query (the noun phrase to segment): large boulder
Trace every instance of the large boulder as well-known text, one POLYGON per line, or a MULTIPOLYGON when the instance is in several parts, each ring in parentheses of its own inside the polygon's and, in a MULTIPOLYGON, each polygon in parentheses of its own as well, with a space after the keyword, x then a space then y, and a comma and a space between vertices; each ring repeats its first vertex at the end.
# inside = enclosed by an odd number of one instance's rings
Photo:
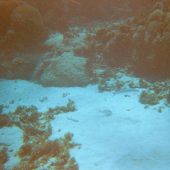
POLYGON ((39 67, 38 65, 33 76, 33 80, 34 79, 40 83, 45 86, 66 86, 64 87, 73 86, 86 86, 89 82, 89 77, 86 69, 86 65, 87 61, 86 58, 74 56, 72 52, 66 52, 61 55, 62 56, 51 58, 53 59, 42 61, 40 62, 39 67))

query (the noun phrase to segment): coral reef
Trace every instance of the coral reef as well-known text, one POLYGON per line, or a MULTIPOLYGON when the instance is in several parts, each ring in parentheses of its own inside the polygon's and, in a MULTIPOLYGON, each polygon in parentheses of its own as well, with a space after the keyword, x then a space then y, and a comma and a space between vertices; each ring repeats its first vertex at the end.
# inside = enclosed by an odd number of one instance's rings
POLYGON ((11 126, 12 124, 12 123, 8 116, 3 114, 0 114, 0 128, 7 126, 11 126))
MULTIPOLYGON (((52 141, 47 140, 51 133, 51 128, 50 121, 54 116, 59 114, 68 112, 75 111, 75 106, 74 101, 69 99, 66 106, 57 106, 56 108, 52 108, 47 111, 43 113, 39 112, 35 106, 28 107, 22 106, 18 106, 14 112, 5 115, 3 114, 0 115, 0 127, 13 126, 17 126, 22 129, 24 134, 23 139, 24 144, 22 145, 17 154, 20 158, 20 163, 13 168, 13 170, 33 169, 40 168, 38 167, 43 167, 46 169, 70 169, 77 170, 79 169, 75 159, 70 156, 69 152, 71 148, 72 148, 78 145, 73 142, 73 134, 69 133, 66 133, 63 138, 56 139, 52 141)), ((7 156, 4 151, 0 151, 0 157, 2 158, 0 162, 2 166, 7 160, 7 156)))
POLYGON ((28 0, 24 0, 39 10, 42 16, 44 23, 47 28, 49 32, 59 31, 60 32, 64 32, 68 30, 69 18, 68 20, 69 15, 67 15, 67 13, 65 9, 69 5, 69 1, 65 3, 63 0, 49 0, 48 2, 44 0, 40 1, 28 0), (49 12, 44 12, 47 11, 49 12))
POLYGON ((39 166, 43 167, 43 166, 49 169, 71 169, 78 170, 78 166, 75 161, 69 154, 69 149, 75 146, 73 142, 72 144, 72 138, 70 138, 66 137, 71 135, 68 133, 62 138, 58 139, 54 141, 45 141, 40 144, 35 144, 27 145, 29 144, 23 145, 20 149, 18 153, 21 159, 21 163, 17 166, 13 168, 19 170, 23 168, 24 167, 38 168, 39 166), (49 160, 51 159, 52 161, 49 160))
POLYGON ((93 80, 96 84, 97 82, 99 92, 109 91, 114 92, 120 92, 124 91, 124 92, 128 91, 143 90, 140 95, 139 97, 139 101, 143 104, 148 105, 155 105, 162 101, 164 102, 164 104, 169 103, 169 92, 170 82, 169 80, 165 81, 159 81, 151 82, 146 80, 142 78, 135 77, 132 73, 129 73, 128 69, 118 68, 120 69, 114 68, 116 69, 105 67, 107 68, 103 68, 101 66, 93 70, 93 80))
POLYGON ((1 21, 0 25, 1 23, 0 32, 0 36, 4 35, 7 31, 9 26, 10 26, 10 17, 11 13, 15 7, 19 6, 18 5, 23 3, 23 1, 19 0, 1 0, 0 3, 0 17, 1 21))
POLYGON ((21 0, 8 0, 6 1, 2 0, 0 3, 0 8, 2 12, 0 14, 1 23, 0 38, 0 46, 4 53, 5 52, 4 56, 5 57, 0 57, 5 59, 6 57, 5 56, 9 54, 10 53, 18 53, 24 51, 30 52, 32 50, 36 50, 41 47, 41 43, 46 36, 44 24, 40 14, 38 10, 32 6, 21 0))
POLYGON ((4 169, 3 166, 8 160, 7 149, 5 147, 1 149, 0 152, 0 168, 3 170, 4 169))
MULTIPOLYGON (((52 0, 48 3, 44 1, 20 0, 12 0, 4 1, 0 1, 0 8, 5 9, 5 13, 1 13, 0 17, 3 22, 0 32, 0 46, 3 50, 0 54, 2 61, 0 71, 1 77, 16 78, 34 79, 39 81, 43 78, 45 85, 57 84, 58 75, 50 72, 51 67, 59 67, 54 65, 54 59, 58 60, 59 56, 64 55, 70 52, 72 56, 87 57, 86 71, 91 74, 94 65, 100 62, 110 67, 128 67, 136 74, 145 78, 154 80, 167 79, 170 75, 169 65, 170 61, 169 55, 170 53, 169 47, 170 37, 170 26, 169 22, 170 18, 168 6, 169 2, 167 0, 163 1, 147 1, 147 6, 143 1, 135 2, 132 0, 127 3, 123 12, 121 6, 123 2, 119 1, 105 1, 101 0, 98 4, 81 0, 73 2, 72 1, 52 0), (88 25, 84 26, 82 17, 90 16, 96 18, 103 9, 102 5, 108 8, 111 6, 117 8, 116 12, 106 11, 108 14, 113 12, 113 19, 105 20, 105 22, 97 22, 93 24, 88 20, 88 25), (23 52, 27 52, 44 49, 48 51, 45 60, 43 55, 42 57, 32 56, 39 59, 35 62, 33 61, 25 63, 24 61, 18 62, 16 55, 12 52, 23 52), (51 33, 59 30, 64 34, 52 34, 49 39, 43 46, 42 44, 48 33, 51 33), (141 5, 142 14, 140 16, 136 8, 141 5), (78 23, 75 21, 76 25, 73 24, 76 18, 75 13, 78 13, 79 19, 78 23), (86 7, 93 8, 95 4, 95 11, 89 12, 86 7), (62 37, 60 42, 55 43, 55 37, 62 37), (49 80, 45 80, 48 75, 52 75, 49 80), (48 14, 43 11, 49 9, 48 14), (121 16, 121 20, 117 20, 119 15, 121 16), (34 70, 33 74, 27 70, 34 70), (61 20, 67 23, 60 23, 61 20), (124 13, 128 14, 125 18, 124 13)), ((64 82, 61 80, 59 86, 71 86, 70 81, 64 82)), ((84 80, 80 79, 74 81, 83 81, 79 84, 87 84, 90 82, 87 77, 84 80)), ((72 75, 66 75, 66 79, 72 75)), ((65 71, 64 66, 61 68, 65 71)), ((68 61, 69 65, 72 62, 68 61)), ((59 73, 59 70, 54 71, 59 73)), ((77 82, 72 84, 77 84, 77 82)))
POLYGON ((159 104, 160 100, 164 100, 168 99, 169 91, 169 81, 161 82, 157 82, 151 83, 144 80, 143 79, 141 83, 140 81, 140 86, 141 88, 145 88, 146 90, 141 93, 139 101, 144 104, 153 105, 159 104))
POLYGON ((36 44, 40 44, 43 39, 44 39, 45 33, 43 19, 42 21, 41 15, 37 9, 27 4, 17 6, 12 12, 11 15, 11 25, 12 29, 15 33, 16 41, 19 45, 18 49, 19 51, 19 48, 25 49, 23 48, 32 48, 36 45, 36 48, 38 48, 38 46, 36 44))
POLYGON ((160 2, 160 4, 155 4, 152 9, 147 11, 146 15, 134 18, 127 19, 117 22, 113 22, 105 23, 96 30, 94 29, 93 33, 87 35, 87 42, 88 46, 78 50, 82 55, 88 57, 91 63, 94 63, 98 57, 102 58, 102 59, 107 66, 114 67, 127 67, 137 75, 141 76, 149 80, 150 78, 152 81, 159 80, 164 80, 170 77, 170 61, 169 54, 170 56, 169 45, 170 40, 169 19, 169 13, 165 7, 165 3, 160 2))

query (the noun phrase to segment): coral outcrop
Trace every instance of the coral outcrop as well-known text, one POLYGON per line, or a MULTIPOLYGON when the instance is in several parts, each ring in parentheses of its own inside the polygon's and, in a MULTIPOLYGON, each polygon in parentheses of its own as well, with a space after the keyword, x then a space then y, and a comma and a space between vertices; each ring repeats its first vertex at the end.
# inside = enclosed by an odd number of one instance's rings
POLYGON ((104 61, 111 67, 126 67, 130 68, 136 74, 152 80, 167 79, 170 75, 170 54, 169 45, 170 41, 169 12, 166 7, 164 3, 160 1, 156 3, 150 11, 143 16, 131 18, 125 20, 120 22, 116 22, 110 23, 107 26, 105 25, 92 34, 88 36, 87 40, 89 45, 87 49, 82 49, 84 55, 85 55, 89 58, 95 57, 95 58, 99 55, 103 57, 104 61))
POLYGON ((37 9, 32 6, 21 0, 4 0, 0 1, 0 20, 1 18, 0 27, 0 46, 2 50, 6 53, 11 53, 25 51, 36 50, 41 47, 40 46, 46 34, 44 24, 40 13, 37 9))
POLYGON ((56 0, 47 0, 49 1, 43 0, 39 1, 31 0, 24 0, 39 10, 43 19, 44 23, 47 28, 49 32, 56 32, 54 31, 64 32, 67 30, 68 30, 69 21, 68 16, 69 18, 69 14, 67 14, 67 12, 66 7, 67 9, 70 1, 56 0))
MULTIPOLYGON (((69 52, 74 52, 74 55, 81 56, 81 62, 86 56, 87 60, 83 66, 85 70, 78 72, 83 78, 86 74, 86 65, 89 72, 93 72, 94 65, 101 64, 111 68, 124 67, 128 68, 135 74, 153 81, 165 79, 169 78, 170 74, 170 52, 169 48, 170 42, 170 16, 169 1, 155 1, 149 0, 145 5, 145 1, 136 2, 132 0, 127 4, 125 12, 121 11, 121 7, 122 1, 115 1, 110 0, 106 1, 100 0, 98 4, 82 0, 74 1, 50 0, 48 3, 44 1, 22 0, 1 0, 0 7, 5 12, 0 12, 0 18, 2 22, 0 24, 0 47, 2 50, 0 53, 0 58, 3 62, 1 64, 1 77, 14 78, 30 78, 30 71, 28 75, 18 74, 18 71, 27 72, 28 68, 35 69, 29 64, 22 63, 26 69, 16 69, 18 62, 16 63, 14 52, 29 52, 43 49, 42 43, 46 35, 46 25, 48 31, 59 31, 63 32, 61 42, 49 45, 45 43, 46 48, 50 49, 49 55, 47 60, 42 59, 36 67, 33 77, 37 80, 45 85, 60 85, 58 86, 84 85, 88 83, 87 78, 78 79, 73 77, 78 77, 71 68, 72 73, 64 73, 64 78, 67 82, 60 81, 60 84, 55 84, 59 78, 58 73, 62 70, 66 72, 67 66, 56 64, 56 61, 62 58, 65 63, 71 63, 69 67, 74 68, 75 56, 72 62, 68 56, 66 61, 62 56, 69 52), (119 10, 108 22, 97 22, 93 24, 86 17, 91 17, 97 19, 100 11, 102 11, 101 4, 108 7, 109 3, 114 9, 116 5, 119 10), (140 16, 136 10, 133 14, 132 9, 136 9, 140 4, 143 12, 140 16), (89 25, 83 26, 83 17, 86 18, 89 25), (91 11, 87 14, 88 9, 93 8, 95 4, 95 12, 91 11), (74 80, 70 85, 69 76, 74 80), (79 24, 78 27, 70 25, 74 23, 79 24), (53 66, 56 72, 49 71, 53 66), (47 9, 52 9, 47 13, 43 13, 47 9), (19 75, 13 77, 12 72, 19 75), (122 20, 116 20, 119 19, 119 12, 122 20), (66 20, 66 24, 59 21, 61 19, 64 23, 66 20), (78 13, 79 17, 74 16, 78 13), (75 6, 77 10, 74 13, 75 6), (75 22, 72 21, 80 18, 75 22), (142 8, 146 5, 146 9, 142 8), (83 41, 80 37, 84 37, 83 41), (74 83, 78 81, 82 83, 74 83), (67 29, 70 23, 69 30, 67 29), (79 35, 78 31, 82 32, 79 35)), ((55 40, 57 36, 60 40, 60 34, 52 34, 54 37, 49 38, 49 42, 55 40)), ((19 67, 23 68, 20 63, 19 67)), ((113 12, 107 11, 109 14, 113 12)))

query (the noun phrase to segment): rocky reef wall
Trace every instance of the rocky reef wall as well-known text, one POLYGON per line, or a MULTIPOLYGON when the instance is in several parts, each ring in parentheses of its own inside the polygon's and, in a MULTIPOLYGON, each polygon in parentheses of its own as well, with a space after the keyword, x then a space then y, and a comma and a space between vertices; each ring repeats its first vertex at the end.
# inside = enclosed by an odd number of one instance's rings
POLYGON ((74 56, 83 57, 87 62, 83 68, 89 74, 93 73, 94 65, 104 64, 108 67, 114 68, 119 67, 127 67, 137 75, 158 80, 170 78, 170 52, 169 48, 170 38, 170 0, 158 1, 154 0, 144 1, 135 1, 101 0, 96 3, 95 1, 73 0, 51 0, 47 2, 38 0, 0 0, 0 9, 0 49, 1 47, 0 56, 0 77, 11 79, 19 78, 26 79, 31 79, 39 64, 44 62, 43 55, 47 56, 47 58, 57 58, 68 52, 74 56), (59 31, 63 37, 60 43, 56 44, 46 45, 45 42, 51 34, 59 31), (83 38, 80 37, 84 34, 83 38))

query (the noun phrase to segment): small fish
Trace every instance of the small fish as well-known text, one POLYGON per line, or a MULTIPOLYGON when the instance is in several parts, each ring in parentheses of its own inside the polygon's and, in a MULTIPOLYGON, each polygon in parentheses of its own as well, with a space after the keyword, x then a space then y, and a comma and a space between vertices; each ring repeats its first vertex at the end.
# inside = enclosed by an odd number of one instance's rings
POLYGON ((123 90, 115 91, 113 93, 114 95, 118 94, 127 93, 135 92, 139 92, 139 90, 137 89, 121 89, 123 90))
POLYGON ((103 109, 105 110, 100 110, 98 111, 102 113, 104 117, 108 117, 112 115, 113 114, 111 110, 107 109, 103 109))
POLYGON ((67 119, 72 121, 74 122, 78 122, 80 121, 71 117, 67 117, 67 119))

